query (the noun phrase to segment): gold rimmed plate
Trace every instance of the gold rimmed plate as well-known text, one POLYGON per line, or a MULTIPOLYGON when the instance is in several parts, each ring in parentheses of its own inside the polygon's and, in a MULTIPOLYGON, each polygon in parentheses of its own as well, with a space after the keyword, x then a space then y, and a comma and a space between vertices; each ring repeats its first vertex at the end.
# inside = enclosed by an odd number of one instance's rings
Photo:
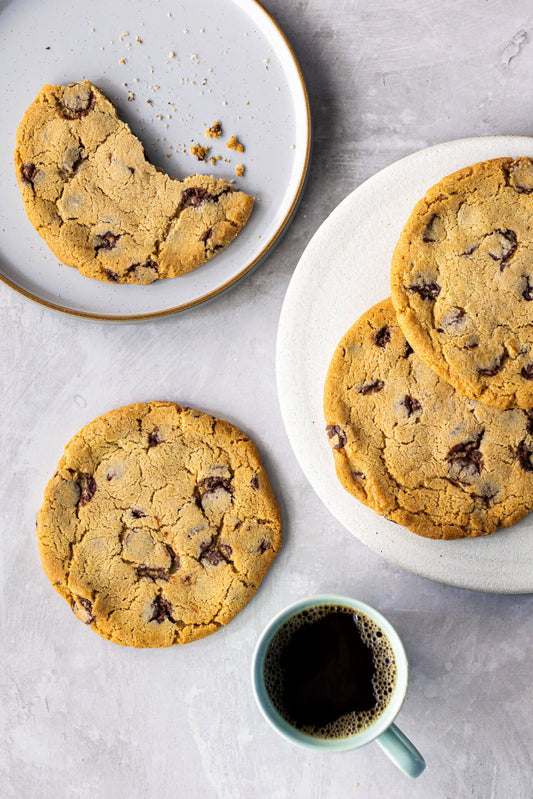
POLYGON ((300 199, 308 170, 311 134, 309 103, 301 71, 288 41, 275 21, 257 0, 232 0, 222 3, 198 0, 194 3, 152 3, 149 8, 117 0, 110 16, 108 3, 97 0, 75 14, 65 16, 64 0, 14 2, 4 3, 1 14, 4 62, 16 65, 0 86, 4 118, 0 164, 1 192, 0 281, 39 304, 74 316, 107 321, 132 321, 169 315, 214 298, 242 278, 270 252, 288 225, 300 199), (236 181, 232 185, 256 197, 255 207, 246 226, 226 250, 186 276, 154 282, 151 286, 113 285, 91 280, 59 262, 33 228, 25 214, 14 171, 12 154, 16 129, 24 113, 44 83, 66 84, 86 77, 97 85, 116 103, 119 115, 142 141, 150 161, 177 179, 197 172, 236 181), (198 161, 189 151, 195 142, 212 147, 208 156, 219 157, 214 165, 198 161), (224 132, 218 140, 205 137, 205 129, 218 119, 224 132), (226 148, 226 142, 233 134, 245 145, 243 154, 226 148), (246 169, 242 178, 235 174, 239 163, 246 169))

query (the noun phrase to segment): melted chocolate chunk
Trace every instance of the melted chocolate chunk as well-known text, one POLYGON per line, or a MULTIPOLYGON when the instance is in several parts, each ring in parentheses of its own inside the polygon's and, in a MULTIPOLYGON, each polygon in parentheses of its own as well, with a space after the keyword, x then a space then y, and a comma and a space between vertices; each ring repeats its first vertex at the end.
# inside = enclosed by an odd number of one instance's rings
POLYGON ((152 604, 152 615, 149 621, 154 621, 160 624, 166 619, 172 622, 176 622, 172 615, 173 608, 169 601, 160 595, 157 595, 152 604))
POLYGON ((339 450, 343 448, 347 442, 347 438, 343 430, 337 425, 328 425, 326 428, 327 435, 329 439, 331 439, 336 436, 338 436, 338 442, 333 447, 333 449, 339 450))
POLYGON ((91 90, 85 87, 76 84, 64 90, 62 101, 63 110, 61 114, 63 118, 68 120, 79 119, 87 114, 94 108, 96 100, 91 90))
POLYGON ((402 401, 402 405, 406 408, 408 418, 412 415, 421 411, 422 407, 419 401, 407 394, 402 401))
POLYGON ((453 329, 464 328, 466 321, 466 312, 461 308, 455 308, 444 314, 441 320, 441 327, 437 328, 438 332, 442 332, 451 328, 454 333, 458 331, 453 329))
POLYGON ((207 563, 213 566, 217 566, 221 563, 226 563, 224 556, 218 549, 209 549, 201 555, 199 560, 201 564, 207 563))
POLYGON ((218 546, 218 548, 222 553, 227 560, 230 560, 232 556, 232 547, 229 545, 223 542, 219 541, 218 546))
POLYGON ((92 612, 92 604, 88 599, 81 597, 77 597, 72 599, 71 606, 73 611, 76 616, 87 625, 91 625, 95 618, 92 612))
POLYGON ((144 263, 135 263, 130 266, 126 269, 126 273, 130 274, 138 269, 152 269, 158 272, 158 266, 156 262, 149 257, 144 263))
POLYGON ((533 363, 530 363, 523 367, 521 371, 521 375, 524 379, 529 380, 533 380, 533 363))
POLYGON ((256 474, 252 477, 251 481, 251 485, 254 490, 258 490, 259 488, 259 480, 257 474, 256 474))
POLYGON ((434 300, 439 294, 441 290, 441 286, 436 283, 421 283, 417 284, 413 284, 407 288, 410 293, 418 293, 423 300, 427 300, 429 299, 434 300))
POLYGON ((445 232, 444 228, 444 224, 441 218, 437 214, 433 214, 426 227, 422 237, 423 241, 427 243, 432 243, 441 240, 445 232))
POLYGON ((212 228, 210 228, 204 232, 200 237, 200 241, 204 243, 206 243, 208 239, 212 238, 212 228))
POLYGON ((408 342, 406 340, 406 344, 404 353, 402 357, 404 358, 408 358, 414 351, 408 342))
POLYGON ((272 548, 271 542, 267 541, 266 539, 262 539, 257 550, 258 552, 262 554, 266 551, 272 548))
POLYGON ((78 506, 85 506, 93 497, 97 488, 96 482, 93 476, 87 473, 83 473, 80 477, 79 481, 80 491, 80 497, 78 502, 78 506))
POLYGON ((105 269, 106 274, 111 282, 118 283, 120 279, 120 275, 112 270, 108 269, 105 269))
POLYGON ((380 380, 374 380, 369 383, 365 384, 359 389, 359 393, 366 395, 372 393, 376 393, 380 391, 384 388, 384 382, 380 380))
POLYGON ((352 469, 352 475, 355 479, 362 480, 366 480, 366 477, 364 473, 359 471, 353 471, 352 469))
POLYGON ((114 235, 111 231, 107 231, 107 232, 101 235, 96 236, 96 243, 94 247, 95 252, 99 252, 100 250, 109 251, 115 248, 121 236, 120 234, 114 235))
POLYGON ((533 285, 530 284, 529 276, 523 276, 526 282, 526 286, 522 292, 522 297, 527 301, 533 301, 533 285))
POLYGON ((25 183, 33 188, 34 186, 34 180, 36 176, 40 170, 32 163, 26 163, 22 165, 20 173, 23 181, 25 183))
POLYGON ((159 579, 168 580, 169 576, 168 572, 165 568, 161 567, 153 567, 145 564, 141 564, 136 568, 137 574, 140 578, 147 577, 153 580, 159 579))
POLYGON ((531 460, 533 453, 533 449, 530 449, 526 444, 525 440, 522 440, 518 446, 517 450, 517 454, 520 466, 524 471, 529 472, 533 472, 533 464, 531 460))
POLYGON ((158 428, 155 428, 152 432, 148 434, 147 440, 147 444, 148 448, 154 447, 161 443, 162 440, 160 436, 158 428))
POLYGON ((491 367, 481 368, 477 369, 479 375, 486 376, 494 376, 499 373, 502 369, 508 357, 506 352, 503 352, 499 359, 491 367))
POLYGON ((390 341, 391 337, 391 332, 389 326, 383 326, 374 336, 374 341, 375 345, 381 348, 385 348, 386 344, 390 341))
POLYGON ((482 431, 475 440, 460 443, 451 448, 446 456, 446 460, 451 464, 452 474, 459 482, 468 482, 480 475, 483 467, 483 459, 482 454, 479 448, 485 431, 482 431))
POLYGON ((533 161, 529 158, 525 157, 514 160, 509 168, 509 173, 510 183, 517 192, 527 194, 533 193, 533 161))
POLYGON ((228 479, 215 476, 210 476, 200 480, 197 484, 202 497, 206 494, 213 492, 219 489, 223 489, 231 494, 235 490, 228 479))
POLYGON ((232 191, 229 187, 224 189, 218 194, 213 194, 208 192, 207 189, 199 187, 189 187, 182 192, 181 203, 182 207, 190 206, 197 207, 206 202, 218 202, 221 196, 232 191))
POLYGON ((478 249, 479 245, 475 244, 473 245, 472 245, 464 252, 460 255, 467 257, 469 256, 478 249))
POLYGON ((145 514, 142 510, 136 509, 132 509, 131 513, 134 518, 139 518, 146 517, 146 512, 145 514))
POLYGON ((533 409, 530 410, 526 412, 528 417, 526 424, 526 430, 528 434, 533 435, 533 409))
POLYGON ((494 260, 500 263, 500 272, 508 265, 507 262, 513 255, 517 248, 517 235, 513 230, 507 229, 495 229, 491 235, 488 252, 489 256, 494 260))

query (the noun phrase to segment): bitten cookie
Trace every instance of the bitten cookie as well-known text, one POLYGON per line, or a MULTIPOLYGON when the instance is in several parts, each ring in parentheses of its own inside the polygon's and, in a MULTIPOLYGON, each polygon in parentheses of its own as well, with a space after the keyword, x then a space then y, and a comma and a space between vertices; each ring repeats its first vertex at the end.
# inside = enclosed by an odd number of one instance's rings
POLYGON ((253 198, 232 188, 225 180, 195 174, 182 180, 172 179, 147 161, 141 144, 126 124, 118 119, 114 105, 88 80, 65 87, 46 85, 26 112, 17 131, 15 157, 16 173, 28 217, 55 255, 66 265, 76 267, 84 276, 113 283, 151 284, 154 280, 182 275, 196 268, 228 245, 247 221, 253 206, 253 198))
POLYGON ((378 513, 427 538, 449 539, 486 535, 517 522, 533 507, 533 415, 519 409, 501 410, 464 397, 420 360, 407 342, 398 324, 390 299, 375 306, 358 320, 340 342, 331 361, 326 381, 324 403, 327 435, 334 455, 337 474, 345 489, 378 513))
POLYGON ((428 365, 465 395, 501 408, 520 407, 528 410, 533 408, 533 234, 531 226, 533 211, 533 161, 529 158, 500 158, 476 164, 447 177, 434 186, 416 206, 403 230, 393 255, 391 279, 392 300, 402 329, 415 351, 428 365))
POLYGON ((38 544, 43 567, 55 589, 67 600, 76 616, 103 637, 120 644, 141 647, 159 647, 186 643, 207 636, 229 622, 252 598, 281 546, 279 509, 254 443, 228 422, 169 402, 151 402, 127 406, 107 413, 83 428, 68 444, 56 472, 48 484, 37 521, 38 544))

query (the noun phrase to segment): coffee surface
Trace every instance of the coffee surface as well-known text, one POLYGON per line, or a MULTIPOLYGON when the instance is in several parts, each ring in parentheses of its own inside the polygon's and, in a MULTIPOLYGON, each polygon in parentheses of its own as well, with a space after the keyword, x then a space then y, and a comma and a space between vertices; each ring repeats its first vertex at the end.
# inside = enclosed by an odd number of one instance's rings
POLYGON ((389 702, 396 681, 396 667, 390 642, 376 623, 366 616, 347 607, 321 605, 295 615, 282 626, 270 643, 265 660, 265 683, 273 704, 288 723, 305 733, 320 738, 345 738, 371 725, 381 714, 389 702))

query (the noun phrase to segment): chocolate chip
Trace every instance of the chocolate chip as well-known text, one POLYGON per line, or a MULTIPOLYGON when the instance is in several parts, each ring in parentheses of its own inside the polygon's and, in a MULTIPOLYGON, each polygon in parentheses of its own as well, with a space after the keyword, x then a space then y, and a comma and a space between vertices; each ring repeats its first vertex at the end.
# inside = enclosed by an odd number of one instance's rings
POLYGON ((528 448, 524 439, 518 444, 517 452, 519 463, 522 469, 527 472, 533 472, 533 463, 531 462, 531 458, 533 454, 533 449, 528 448))
POLYGON ((251 485, 254 490, 258 490, 259 488, 259 480, 257 474, 254 474, 254 475, 251 480, 251 485))
POLYGON ((121 236, 120 234, 114 235, 111 231, 107 231, 107 232, 101 235, 96 236, 94 249, 96 253, 100 251, 100 250, 109 251, 115 248, 121 236))
POLYGON ((533 435, 533 409, 530 410, 526 412, 528 417, 526 424, 526 430, 528 434, 533 435))
POLYGON ((342 449, 345 445, 347 441, 346 435, 342 429, 337 425, 327 425, 326 428, 327 435, 329 439, 331 439, 338 435, 338 441, 333 447, 333 449, 338 450, 342 449))
POLYGON ((514 160, 509 168, 509 173, 510 183, 517 192, 527 194, 533 193, 533 159, 525 157, 514 160))
POLYGON ((434 300, 439 294, 441 290, 441 286, 436 283, 425 283, 424 282, 417 284, 413 284, 407 288, 410 293, 418 293, 423 300, 427 300, 429 299, 434 300))
POLYGON ((438 332, 443 332, 446 330, 450 330, 455 333, 457 333, 465 327, 467 322, 467 315, 463 308, 454 308, 444 314, 440 321, 440 327, 438 328, 438 332))
POLYGON ((185 585, 189 585, 192 583, 192 579, 191 575, 184 575, 186 576, 182 577, 182 583, 185 585))
POLYGON ((407 394, 402 401, 402 405, 406 408, 408 418, 412 415, 421 411, 422 407, 419 401, 407 394))
POLYGON ((475 440, 460 443, 451 448, 446 456, 446 460, 451 464, 452 476, 460 482, 468 482, 480 475, 483 465, 483 459, 482 454, 479 448, 485 431, 481 431, 475 440))
POLYGON ((375 345, 381 348, 385 348, 386 344, 390 341, 391 337, 391 332, 389 326, 384 326, 376 333, 374 337, 374 341, 375 345))
POLYGON ((533 301, 533 285, 530 284, 529 276, 524 276, 526 282, 526 286, 522 293, 523 298, 527 301, 533 301))
POLYGON ((172 622, 176 622, 172 615, 173 608, 169 601, 160 595, 157 595, 152 604, 152 615, 149 621, 156 621, 159 625, 166 619, 172 622))
POLYGON ((88 158, 86 150, 81 146, 70 146, 65 149, 63 156, 61 169, 65 175, 70 176, 77 174, 83 164, 88 158))
POLYGON ((107 481, 111 481, 113 479, 117 476, 117 473, 115 472, 110 472, 106 474, 106 477, 107 481))
POLYGON ((87 473, 82 473, 79 479, 80 495, 78 506, 85 506, 93 497, 97 488, 96 482, 93 476, 87 473))
POLYGON ((76 617, 89 626, 94 621, 95 617, 92 612, 92 603, 87 599, 79 596, 72 599, 71 603, 71 607, 76 617))
POLYGON ((272 548, 271 542, 267 541, 266 539, 262 539, 257 550, 258 552, 262 554, 266 551, 272 548))
POLYGON ((63 94, 62 103, 63 108, 62 117, 68 120, 79 119, 89 113, 94 107, 96 101, 92 92, 89 87, 78 84, 73 84, 64 90, 63 94))
POLYGON ((352 469, 352 475, 355 479, 364 481, 365 479, 366 481, 366 477, 364 473, 359 471, 353 471, 352 469))
POLYGON ((439 241, 443 239, 445 235, 445 228, 443 220, 436 214, 433 214, 426 227, 422 237, 423 241, 427 243, 431 243, 439 241))
POLYGON ((135 276, 142 279, 148 277, 152 278, 151 282, 154 282, 158 276, 158 264, 153 259, 149 258, 143 263, 135 263, 129 266, 126 270, 126 274, 139 273, 135 276), (147 271, 149 275, 145 275, 147 271))
POLYGON ((204 244, 209 239, 212 237, 212 228, 210 228, 204 232, 200 237, 200 242, 201 240, 204 244))
POLYGON ((529 380, 533 380, 533 363, 530 363, 523 367, 521 371, 521 375, 524 379, 529 380))
POLYGON ((111 282, 118 283, 120 279, 120 275, 112 270, 108 269, 105 269, 105 272, 111 282))
POLYGON ((202 498, 206 494, 222 489, 230 493, 234 493, 234 489, 228 479, 215 476, 210 476, 200 480, 197 484, 202 498))
POLYGON ((33 163, 26 163, 22 165, 20 173, 23 181, 25 183, 33 188, 34 186, 34 180, 36 176, 40 171, 33 163))
POLYGON ((508 265, 507 262, 513 255, 517 248, 517 235, 513 230, 507 229, 496 229, 487 238, 489 239, 488 254, 494 260, 500 263, 500 272, 508 265))
POLYGON ((408 358, 414 351, 408 342, 406 342, 405 350, 403 356, 401 357, 405 358, 408 358))
POLYGON ((209 549, 201 555, 199 560, 201 564, 207 563, 213 566, 216 566, 223 562, 225 563, 226 561, 222 553, 217 549, 209 549))
POLYGON ((477 249, 478 249, 479 245, 476 244, 472 245, 460 255, 467 257, 474 253, 477 249))
POLYGON ((508 357, 507 353, 503 352, 499 359, 490 367, 482 368, 477 369, 479 375, 486 376, 494 376, 499 373, 502 369, 508 357))
POLYGON ((162 440, 160 436, 158 428, 155 428, 152 432, 148 434, 147 440, 147 444, 148 448, 154 447, 161 443, 162 440))
POLYGON ((131 510, 131 515, 135 518, 139 518, 146 517, 146 512, 145 514, 142 510, 136 509, 131 510))
POLYGON ((170 557, 171 561, 167 571, 168 575, 174 574, 178 570, 180 565, 180 561, 179 556, 175 553, 173 549, 169 544, 165 544, 165 547, 170 557))
POLYGON ((374 380, 369 383, 365 384, 359 389, 359 393, 366 395, 372 393, 376 393, 380 391, 384 388, 384 382, 380 380, 374 380))

